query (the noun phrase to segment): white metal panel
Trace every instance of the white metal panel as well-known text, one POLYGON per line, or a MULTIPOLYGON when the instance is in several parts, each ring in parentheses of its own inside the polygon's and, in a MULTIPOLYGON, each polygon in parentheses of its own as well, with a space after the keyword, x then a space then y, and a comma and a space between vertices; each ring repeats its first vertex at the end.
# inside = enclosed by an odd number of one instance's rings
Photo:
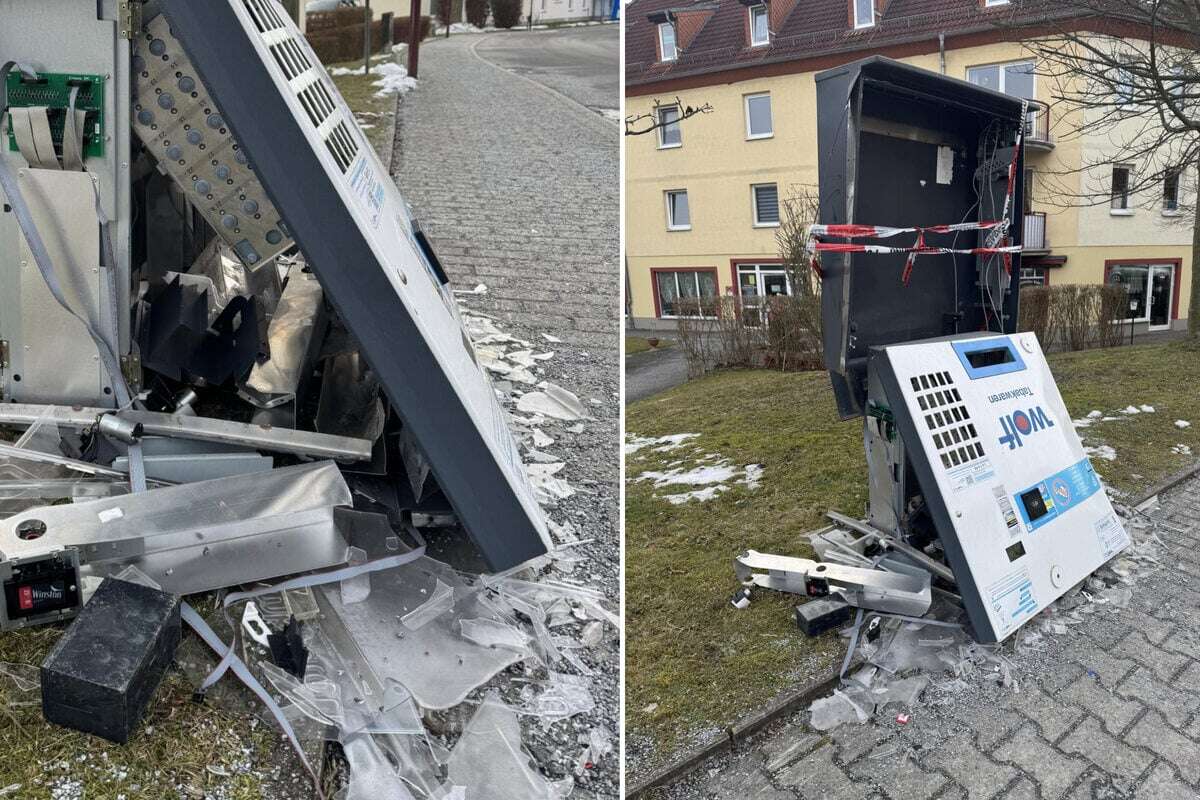
MULTIPOLYGON (((970 574, 955 573, 962 591, 977 592, 997 641, 1004 638, 1127 546, 1129 539, 1085 453, 1035 335, 1029 333, 1006 336, 923 342, 884 348, 924 456, 930 467, 970 574), (976 353, 980 367, 973 364, 969 353, 976 353)), ((927 495, 935 488, 922 484, 927 495)))

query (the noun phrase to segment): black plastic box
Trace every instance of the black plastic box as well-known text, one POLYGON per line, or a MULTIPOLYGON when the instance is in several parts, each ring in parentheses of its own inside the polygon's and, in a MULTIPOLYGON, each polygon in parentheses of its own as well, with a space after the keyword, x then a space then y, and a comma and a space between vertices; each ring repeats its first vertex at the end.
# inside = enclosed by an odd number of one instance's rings
POLYGON ((848 621, 851 616, 851 607, 841 599, 827 598, 811 600, 795 607, 795 618, 798 626, 808 637, 815 637, 848 621))
POLYGON ((106 578, 71 626, 48 655, 41 668, 43 714, 47 721, 123 744, 129 740, 173 657, 181 636, 180 597, 138 584, 106 578))

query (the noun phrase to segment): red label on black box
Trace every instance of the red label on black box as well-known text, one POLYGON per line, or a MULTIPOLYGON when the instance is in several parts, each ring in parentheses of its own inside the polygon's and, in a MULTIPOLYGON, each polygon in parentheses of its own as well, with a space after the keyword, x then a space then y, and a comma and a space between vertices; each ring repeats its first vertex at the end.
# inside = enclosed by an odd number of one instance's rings
POLYGON ((19 607, 23 610, 32 610, 34 605, 33 600, 33 591, 31 586, 24 586, 19 588, 18 594, 19 602, 19 607))

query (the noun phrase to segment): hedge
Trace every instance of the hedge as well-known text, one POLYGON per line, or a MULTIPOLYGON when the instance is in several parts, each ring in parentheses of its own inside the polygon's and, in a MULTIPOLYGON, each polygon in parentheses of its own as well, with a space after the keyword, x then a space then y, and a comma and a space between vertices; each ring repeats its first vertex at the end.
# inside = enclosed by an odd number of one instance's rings
MULTIPOLYGON (((307 40, 323 63, 328 64, 362 59, 363 54, 363 10, 359 8, 347 8, 329 12, 321 12, 308 15, 307 40)), ((407 42, 409 38, 410 17, 394 17, 391 42, 396 43, 407 42)), ((373 20, 372 25, 372 52, 382 52, 388 47, 382 20, 373 20)), ((428 37, 432 29, 432 19, 422 15, 420 35, 422 40, 428 37)))

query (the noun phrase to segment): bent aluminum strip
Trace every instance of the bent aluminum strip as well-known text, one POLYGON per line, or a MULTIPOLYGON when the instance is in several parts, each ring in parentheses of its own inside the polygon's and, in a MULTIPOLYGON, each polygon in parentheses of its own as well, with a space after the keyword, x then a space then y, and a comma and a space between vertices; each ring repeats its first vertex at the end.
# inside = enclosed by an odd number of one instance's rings
POLYGON ((169 592, 187 594, 346 563, 347 544, 334 525, 333 508, 352 505, 350 491, 335 463, 324 462, 283 468, 253 475, 217 479, 77 504, 35 508, 0 522, 0 549, 5 559, 26 558, 68 548, 77 549, 81 562, 104 574, 117 565, 135 564, 169 592), (45 533, 34 539, 22 539, 18 532, 40 521, 45 533))
MULTIPOLYGON (((373 442, 363 439, 203 417, 174 415, 164 413, 132 410, 119 413, 122 419, 142 424, 144 435, 169 436, 193 440, 233 444, 276 452, 347 461, 370 461, 373 442)), ((92 426, 100 415, 112 412, 105 409, 94 408, 24 404, 0 404, 0 424, 29 426, 41 419, 71 428, 80 429, 92 426)))
POLYGON ((920 617, 928 611, 932 598, 930 575, 917 576, 817 562, 807 559, 760 553, 749 549, 735 559, 735 571, 740 581, 779 591, 807 595, 807 577, 828 581, 830 593, 839 595, 849 604, 856 607, 920 617))

